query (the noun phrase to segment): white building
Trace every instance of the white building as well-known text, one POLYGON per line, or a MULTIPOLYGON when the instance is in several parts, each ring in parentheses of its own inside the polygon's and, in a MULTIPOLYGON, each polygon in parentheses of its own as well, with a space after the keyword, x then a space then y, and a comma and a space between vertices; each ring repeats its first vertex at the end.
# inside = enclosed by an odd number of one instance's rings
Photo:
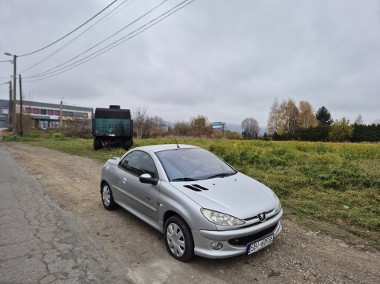
MULTIPOLYGON (((41 128, 45 129, 50 128, 59 128, 61 122, 65 125, 66 120, 80 120, 91 125, 93 110, 92 108, 72 106, 61 104, 54 104, 29 101, 22 101, 22 110, 24 115, 30 115, 33 121, 35 128, 41 128)), ((12 112, 12 103, 7 100, 0 100, 0 128, 8 127, 9 121, 9 117, 12 112)), ((16 100, 16 113, 20 114, 21 110, 20 101, 16 100)))

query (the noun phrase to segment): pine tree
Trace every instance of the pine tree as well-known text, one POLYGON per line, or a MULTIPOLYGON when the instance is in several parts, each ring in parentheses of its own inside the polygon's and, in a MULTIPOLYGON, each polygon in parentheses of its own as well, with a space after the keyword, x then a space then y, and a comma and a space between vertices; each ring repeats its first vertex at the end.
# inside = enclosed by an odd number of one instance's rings
POLYGON ((330 112, 323 106, 317 111, 316 116, 316 117, 318 121, 319 126, 327 126, 332 124, 333 122, 330 112))

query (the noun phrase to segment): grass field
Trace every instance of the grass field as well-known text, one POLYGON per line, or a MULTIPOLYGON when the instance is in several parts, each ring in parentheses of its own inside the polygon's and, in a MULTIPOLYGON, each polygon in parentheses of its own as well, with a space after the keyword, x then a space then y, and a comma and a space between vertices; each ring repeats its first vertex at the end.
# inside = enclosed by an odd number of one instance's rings
MULTIPOLYGON (((274 190, 279 196, 288 217, 296 219, 318 230, 325 231, 338 237, 342 237, 351 242, 363 242, 380 249, 380 144, 373 144, 292 142, 219 140, 209 139, 184 138, 178 139, 178 143, 197 145, 209 150, 221 157, 238 170, 262 182, 274 190)), ((103 149, 95 152, 92 147, 92 140, 68 138, 57 134, 45 134, 25 137, 18 137, 16 140, 63 151, 71 154, 88 157, 104 161, 113 156, 121 156, 125 151, 121 149, 103 149)), ((164 143, 175 143, 174 139, 145 139, 135 141, 134 146, 164 143)), ((10 141, 12 137, 5 137, 4 140, 10 141)))

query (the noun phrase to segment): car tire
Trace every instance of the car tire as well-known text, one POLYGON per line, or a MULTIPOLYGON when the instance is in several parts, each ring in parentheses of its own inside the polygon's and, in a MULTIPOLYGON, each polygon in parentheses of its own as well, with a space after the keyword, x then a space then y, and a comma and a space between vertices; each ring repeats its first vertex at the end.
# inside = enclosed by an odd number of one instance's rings
POLYGON ((125 150, 129 150, 133 145, 133 139, 131 138, 124 141, 124 148, 125 150))
POLYGON ((102 144, 100 139, 96 138, 94 138, 93 144, 94 150, 98 150, 102 148, 102 144))
POLYGON ((111 189, 108 183, 104 182, 102 185, 101 190, 101 197, 104 208, 108 210, 112 210, 116 208, 116 204, 114 201, 111 189))
POLYGON ((170 255, 176 259, 183 262, 187 262, 191 260, 194 256, 194 243, 191 230, 184 220, 178 216, 174 215, 176 216, 172 216, 166 221, 164 235, 165 233, 165 241, 167 249, 170 255))

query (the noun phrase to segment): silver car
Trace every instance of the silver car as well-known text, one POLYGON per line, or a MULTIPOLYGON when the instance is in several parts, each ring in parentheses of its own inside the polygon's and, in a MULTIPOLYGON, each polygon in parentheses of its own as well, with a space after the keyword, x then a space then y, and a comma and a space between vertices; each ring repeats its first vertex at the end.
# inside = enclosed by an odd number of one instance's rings
POLYGON ((208 258, 224 258, 244 254, 251 254, 271 244, 283 228, 280 222, 283 212, 279 199, 269 188, 257 181, 239 172, 215 155, 199 147, 173 144, 138 147, 129 151, 120 158, 113 158, 107 161, 102 169, 101 186, 101 196, 104 207, 108 210, 114 209, 117 204, 164 234, 167 250, 175 259, 186 262, 190 260, 196 255, 208 258))

